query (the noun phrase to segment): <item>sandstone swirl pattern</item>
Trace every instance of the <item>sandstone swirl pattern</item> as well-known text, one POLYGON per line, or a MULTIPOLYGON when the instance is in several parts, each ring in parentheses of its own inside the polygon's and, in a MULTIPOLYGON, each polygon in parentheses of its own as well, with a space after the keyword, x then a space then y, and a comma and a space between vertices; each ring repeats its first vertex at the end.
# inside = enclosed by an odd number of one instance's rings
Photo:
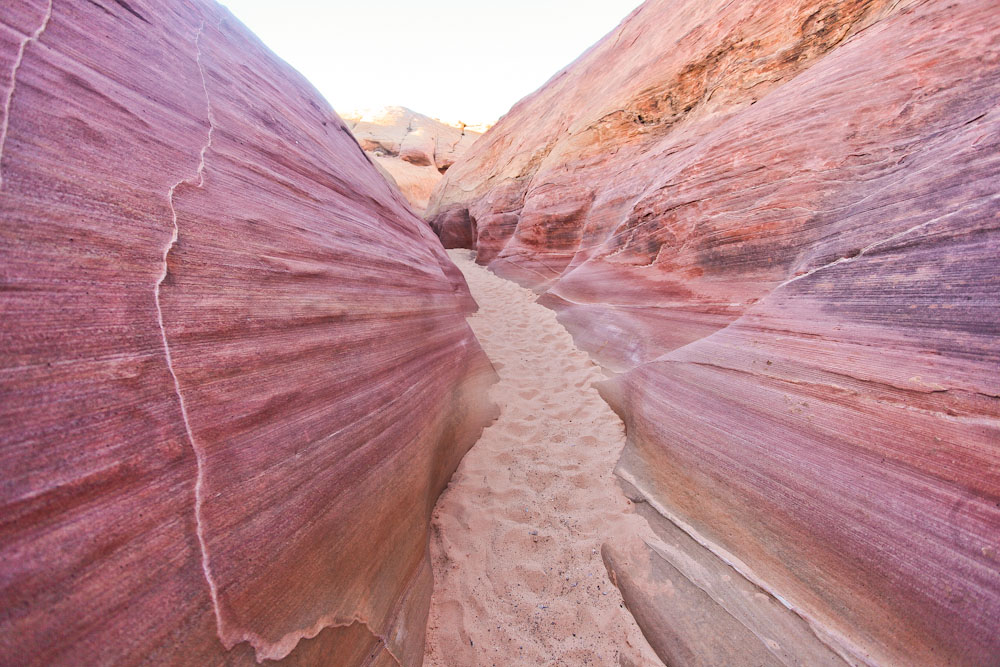
POLYGON ((449 170, 432 198, 428 216, 446 244, 475 246, 480 263, 535 289, 586 349, 618 374, 603 390, 627 424, 629 442, 617 472, 669 549, 649 546, 648 566, 625 568, 613 544, 604 554, 637 618, 662 658, 679 663, 746 654, 727 633, 707 633, 688 617, 695 597, 706 597, 753 632, 779 663, 802 661, 780 623, 796 624, 851 663, 987 664, 1000 655, 1000 148, 1000 13, 990 0, 681 1, 649 0, 607 37, 517 106, 449 170), (675 594, 694 583, 692 595, 675 594))
POLYGON ((463 318, 475 308, 463 279, 428 229, 378 174, 340 119, 300 76, 278 60, 220 6, 205 2, 18 0, 0 8, 0 217, 0 334, 3 343, 0 370, 0 664, 241 664, 285 658, 297 664, 420 664, 431 581, 427 553, 427 520, 439 491, 494 412, 482 397, 495 375, 463 318))

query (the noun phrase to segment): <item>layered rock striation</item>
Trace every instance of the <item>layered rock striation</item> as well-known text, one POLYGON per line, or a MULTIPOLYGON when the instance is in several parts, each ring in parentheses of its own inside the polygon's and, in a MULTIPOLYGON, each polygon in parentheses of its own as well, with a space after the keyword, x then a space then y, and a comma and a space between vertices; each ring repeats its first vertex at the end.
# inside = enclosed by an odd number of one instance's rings
POLYGON ((345 112, 344 119, 364 150, 370 155, 376 165, 384 169, 418 214, 425 213, 430 195, 442 176, 458 158, 466 152, 481 134, 463 125, 453 126, 402 107, 387 107, 379 110, 345 112))
POLYGON ((625 556, 608 544, 605 560, 652 644, 669 664, 728 662, 763 651, 777 664, 836 662, 898 664, 988 664, 1000 653, 1000 187, 1000 15, 991 1, 648 1, 596 46, 516 106, 446 173, 426 215, 447 246, 476 248, 479 263, 536 290, 587 350, 618 375, 604 384, 604 394, 627 423, 629 441, 617 469, 624 486, 660 536, 645 554, 625 556), (708 633, 697 623, 677 620, 693 613, 725 628, 736 618, 744 631, 708 633))
POLYGON ((431 582, 427 551, 429 512, 461 457, 495 413, 483 395, 496 376, 464 319, 475 307, 463 279, 426 226, 373 167, 343 122, 304 79, 275 57, 222 7, 210 2, 24 0, 0 8, 0 339, 0 452, 3 474, 0 508, 0 664, 241 664, 283 659, 294 664, 420 664, 431 582))

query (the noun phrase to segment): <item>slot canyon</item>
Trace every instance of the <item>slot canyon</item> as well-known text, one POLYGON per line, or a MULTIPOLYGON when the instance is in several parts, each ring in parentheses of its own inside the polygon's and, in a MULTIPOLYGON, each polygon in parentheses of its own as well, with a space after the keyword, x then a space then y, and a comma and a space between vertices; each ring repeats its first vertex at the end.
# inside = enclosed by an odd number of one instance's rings
POLYGON ((339 115, 315 86, 214 0, 11 0, 0 9, 0 665, 833 665, 1000 665, 1000 7, 992 0, 649 0, 491 125, 450 123, 404 107, 339 115))

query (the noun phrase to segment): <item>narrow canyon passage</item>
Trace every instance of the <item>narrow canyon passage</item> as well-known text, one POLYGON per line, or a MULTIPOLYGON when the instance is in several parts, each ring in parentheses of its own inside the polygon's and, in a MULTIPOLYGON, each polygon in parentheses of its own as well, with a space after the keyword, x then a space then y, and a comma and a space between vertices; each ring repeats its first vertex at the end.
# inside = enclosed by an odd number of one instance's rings
POLYGON ((587 354, 577 348, 552 311, 534 302, 535 294, 476 265, 469 250, 448 251, 465 275, 481 310, 468 320, 498 371, 501 380, 491 391, 501 410, 500 416, 467 455, 435 508, 431 548, 435 582, 428 626, 426 663, 430 665, 581 664, 618 665, 660 664, 609 580, 600 553, 602 543, 642 532, 643 524, 617 486, 611 473, 624 444, 624 425, 592 386, 604 376, 587 354))

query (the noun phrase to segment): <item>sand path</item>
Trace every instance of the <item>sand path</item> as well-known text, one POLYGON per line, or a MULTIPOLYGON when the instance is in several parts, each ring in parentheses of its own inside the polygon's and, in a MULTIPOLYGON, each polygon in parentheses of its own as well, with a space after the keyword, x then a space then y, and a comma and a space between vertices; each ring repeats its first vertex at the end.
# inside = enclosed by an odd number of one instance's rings
POLYGON ((553 312, 535 303, 535 294, 476 266, 469 251, 450 251, 451 257, 463 271, 481 310, 468 320, 502 378, 491 392, 502 413, 467 455, 434 510, 431 550, 435 581, 429 621, 425 665, 660 665, 610 581, 600 555, 601 543, 637 530, 637 517, 611 475, 624 443, 624 425, 591 385, 605 376, 584 352, 577 349, 553 312))

